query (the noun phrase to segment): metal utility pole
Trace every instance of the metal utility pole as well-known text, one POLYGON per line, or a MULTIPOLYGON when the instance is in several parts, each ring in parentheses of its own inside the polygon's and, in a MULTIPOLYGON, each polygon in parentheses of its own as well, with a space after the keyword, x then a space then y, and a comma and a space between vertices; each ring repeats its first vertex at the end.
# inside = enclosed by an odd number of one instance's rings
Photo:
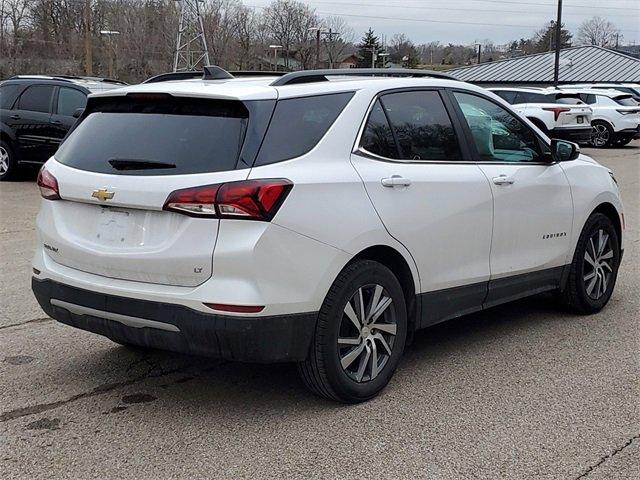
POLYGON ((93 73, 92 63, 93 64, 92 52, 91 29, 91 0, 85 0, 84 9, 84 17, 83 21, 84 25, 84 33, 85 63, 85 74, 90 77, 93 73))
POLYGON ((334 68, 334 61, 332 48, 333 46, 333 40, 334 36, 337 37, 341 36, 340 32, 334 32, 330 27, 325 33, 325 46, 326 46, 329 63, 329 68, 332 69, 334 68))
POLYGON ((100 34, 105 36, 108 38, 109 58, 108 72, 109 78, 115 78, 114 59, 115 54, 116 56, 116 45, 114 40, 113 40, 115 36, 120 35, 120 31, 110 30, 101 30, 100 34))
POLYGON ((174 71, 191 71, 196 70, 210 64, 203 23, 200 8, 200 4, 204 0, 177 0, 180 4, 180 18, 177 36, 175 56, 174 59, 174 71))
POLYGON ((475 45, 478 47, 477 54, 477 64, 480 64, 481 62, 481 58, 482 44, 478 43, 475 45))
POLYGON ((558 4, 557 17, 555 28, 555 51, 554 74, 554 86, 557 87, 559 82, 559 72, 560 56, 562 41, 561 33, 562 17, 562 0, 558 0, 558 4))
POLYGON ((278 71, 277 54, 278 50, 283 48, 283 46, 281 45, 269 45, 269 49, 273 49, 274 53, 274 64, 273 62, 274 68, 273 66, 274 71, 278 71))

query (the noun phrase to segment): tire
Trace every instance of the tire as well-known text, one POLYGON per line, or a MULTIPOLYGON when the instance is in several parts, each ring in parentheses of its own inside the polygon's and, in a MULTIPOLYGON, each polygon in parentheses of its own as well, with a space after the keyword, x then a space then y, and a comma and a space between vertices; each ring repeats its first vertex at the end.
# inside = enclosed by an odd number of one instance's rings
POLYGON ((361 260, 347 266, 339 275, 331 287, 320 310, 309 357, 298 365, 300 376, 307 387, 314 393, 325 398, 345 403, 359 403, 373 398, 388 384, 398 364, 404 349, 407 333, 407 316, 404 293, 398 280, 388 268, 374 261, 361 260), (359 307, 360 294, 362 294, 364 308, 359 307), (371 316, 372 311, 379 311, 383 312, 371 316), (360 313, 364 309, 364 324, 360 313), (374 301, 378 309, 372 308, 374 301))
POLYGON ((563 291, 559 292, 559 300, 568 310, 578 314, 591 314, 600 311, 608 302, 615 286, 620 260, 620 247, 618 235, 610 219, 601 213, 596 213, 591 215, 587 221, 579 238, 571 265, 567 282, 563 291), (594 268, 592 261, 594 257, 600 268, 594 268), (604 239, 601 244, 599 238, 604 239))
POLYGON ((0 140, 0 181, 10 180, 16 176, 18 169, 17 160, 15 156, 12 148, 10 144, 4 140, 0 140))
POLYGON ((622 137, 617 139, 615 143, 615 146, 618 147, 623 147, 630 143, 633 139, 632 135, 627 137, 622 137))
POLYGON ((612 147, 614 140, 614 132, 612 128, 608 123, 600 121, 595 121, 592 123, 593 131, 591 139, 589 143, 592 146, 596 148, 601 148, 612 147))

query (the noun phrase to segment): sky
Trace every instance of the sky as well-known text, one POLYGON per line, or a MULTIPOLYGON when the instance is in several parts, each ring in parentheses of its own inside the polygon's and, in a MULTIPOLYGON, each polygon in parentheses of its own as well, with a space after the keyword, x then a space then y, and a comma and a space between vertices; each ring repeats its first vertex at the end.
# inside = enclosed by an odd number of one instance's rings
MULTIPOLYGON (((343 0, 301 0, 317 11, 320 16, 341 16, 354 30, 357 43, 365 30, 372 27, 377 34, 389 38, 396 33, 404 33, 416 44, 438 41, 444 44, 450 43, 470 44, 488 39, 497 44, 504 44, 511 40, 530 37, 545 24, 557 17, 557 0, 343 0)), ((597 15, 607 19, 619 28, 623 36, 622 44, 640 44, 640 0, 563 0, 563 22, 568 29, 575 33, 583 21, 597 15)), ((259 10, 269 4, 270 0, 243 0, 246 5, 255 7, 259 10)))

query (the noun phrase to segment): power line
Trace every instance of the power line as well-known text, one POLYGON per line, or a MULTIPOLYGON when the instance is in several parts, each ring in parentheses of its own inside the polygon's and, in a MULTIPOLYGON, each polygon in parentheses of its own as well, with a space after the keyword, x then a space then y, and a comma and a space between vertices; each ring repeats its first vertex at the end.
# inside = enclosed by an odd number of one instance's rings
MULTIPOLYGON (((476 8, 465 8, 443 7, 439 6, 435 7, 409 5, 400 6, 385 4, 359 3, 332 1, 314 0, 307 5, 319 4, 342 5, 365 7, 377 7, 384 8, 424 10, 433 11, 436 7, 438 11, 452 11, 498 13, 522 13, 522 11, 516 10, 512 10, 476 8)), ((566 13, 563 15, 584 16, 582 13, 566 13)), ((606 16, 621 16, 628 17, 628 14, 623 14, 609 14, 606 16)), ((546 15, 548 12, 532 12, 533 14, 540 15, 546 15)))

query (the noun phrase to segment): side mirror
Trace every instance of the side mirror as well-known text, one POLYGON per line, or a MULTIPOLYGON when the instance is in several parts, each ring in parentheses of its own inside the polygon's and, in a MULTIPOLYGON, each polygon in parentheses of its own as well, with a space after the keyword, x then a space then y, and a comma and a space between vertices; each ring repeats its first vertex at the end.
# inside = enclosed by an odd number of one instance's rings
POLYGON ((74 111, 72 116, 77 119, 78 118, 83 114, 84 110, 84 108, 79 108, 74 111))
POLYGON ((553 160, 558 162, 569 161, 574 160, 578 158, 580 154, 580 150, 579 146, 575 143, 568 141, 556 139, 551 139, 551 153, 553 160))

